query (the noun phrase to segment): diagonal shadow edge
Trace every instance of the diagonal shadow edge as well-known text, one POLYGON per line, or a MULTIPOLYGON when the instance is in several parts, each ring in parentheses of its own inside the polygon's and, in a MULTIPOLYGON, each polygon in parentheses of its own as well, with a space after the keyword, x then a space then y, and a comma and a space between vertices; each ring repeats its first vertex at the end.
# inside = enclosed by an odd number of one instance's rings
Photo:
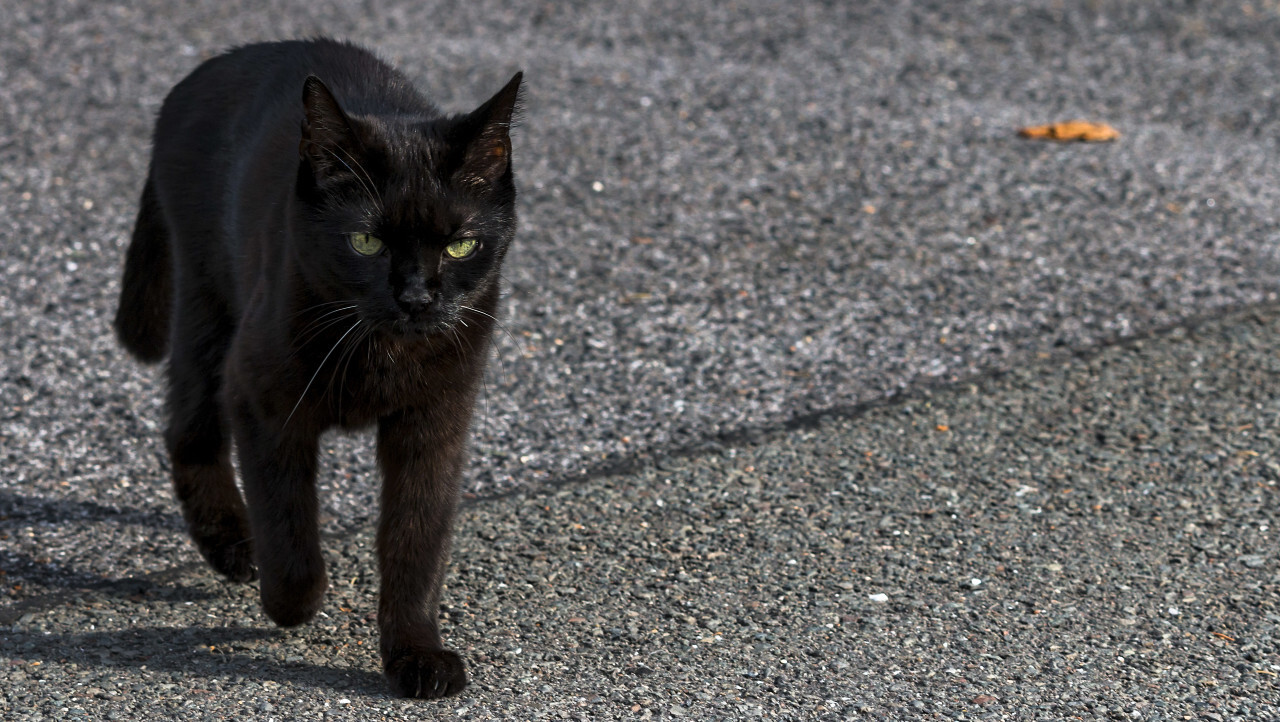
POLYGON ((1090 360, 1114 348, 1126 348, 1146 342, 1193 335, 1211 324, 1227 324, 1247 317, 1280 312, 1280 301, 1267 300, 1218 309, 1128 334, 1114 334, 1086 347, 1024 350, 1006 357, 1003 364, 986 366, 970 374, 932 378, 918 377, 901 390, 862 402, 836 405, 795 414, 770 423, 741 425, 708 435, 692 442, 639 448, 626 455, 604 460, 580 470, 555 476, 532 487, 519 487, 494 493, 464 497, 463 508, 479 505, 485 502, 531 494, 540 494, 596 479, 639 472, 660 464, 665 460, 694 458, 726 448, 763 442, 773 437, 795 431, 814 429, 828 421, 859 418, 874 410, 913 403, 950 390, 972 385, 982 386, 998 380, 1015 368, 1035 368, 1052 366, 1067 360, 1090 360))
MULTIPOLYGON (((460 505, 462 509, 477 507, 489 502, 530 494, 547 494, 569 486, 653 468, 665 460, 693 458, 734 446, 761 442, 789 432, 814 428, 828 421, 858 418, 874 410, 908 404, 954 388, 988 384, 1001 378, 1020 362, 1027 368, 1047 367, 1071 359, 1088 360, 1114 348, 1127 348, 1146 341, 1181 340, 1211 325, 1226 324, 1269 313, 1280 314, 1280 301, 1267 300, 1217 309, 1129 334, 1115 334, 1087 347, 1058 349, 1053 351, 1023 351, 1006 359, 1000 367, 988 367, 964 376, 920 380, 897 392, 860 403, 833 406, 797 414, 769 424, 746 425, 711 434, 693 443, 637 449, 624 457, 603 461, 581 470, 554 477, 533 487, 523 487, 487 495, 465 496, 460 505)), ((15 602, 0 608, 0 625, 12 625, 24 614, 52 609, 87 591, 123 593, 170 584, 186 575, 203 569, 209 574, 213 574, 201 560, 134 577, 107 580, 79 587, 70 587, 15 602)), ((323 534, 328 541, 342 541, 353 536, 365 525, 363 519, 339 531, 323 534)))

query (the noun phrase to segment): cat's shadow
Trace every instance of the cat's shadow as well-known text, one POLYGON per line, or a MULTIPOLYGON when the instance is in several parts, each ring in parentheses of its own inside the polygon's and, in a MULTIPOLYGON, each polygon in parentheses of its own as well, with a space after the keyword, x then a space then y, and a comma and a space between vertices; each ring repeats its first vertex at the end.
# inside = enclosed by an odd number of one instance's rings
POLYGON ((273 628, 187 626, 70 633, 14 632, 4 634, 4 646, 12 664, 76 664, 80 667, 113 667, 179 674, 183 679, 202 678, 225 680, 241 677, 330 690, 341 690, 372 697, 388 697, 387 683, 382 675, 369 670, 325 666, 304 661, 279 661, 263 654, 240 651, 264 643, 286 639, 288 633, 273 628))
MULTIPOLYGON (((290 633, 269 627, 140 627, 121 630, 54 633, 9 630, 8 626, 30 614, 38 624, 39 618, 65 608, 77 591, 124 599, 147 597, 160 604, 202 603, 222 596, 207 584, 186 584, 189 573, 203 569, 203 562, 192 562, 138 578, 108 579, 64 564, 31 558, 29 554, 0 548, 0 568, 50 588, 50 592, 0 607, 0 644, 9 660, 52 665, 73 662, 82 667, 129 668, 221 680, 242 676, 378 697, 388 695, 385 678, 373 670, 378 660, 370 658, 370 669, 345 668, 301 661, 283 661, 253 649, 258 645, 286 641, 290 633)), ((136 524, 159 530, 179 532, 182 528, 181 516, 80 501, 43 499, 0 491, 0 531, 37 522, 58 524, 96 522, 136 524)))
POLYGON ((0 525, 17 528, 35 523, 48 523, 52 524, 108 522, 116 524, 142 526, 148 528, 167 531, 183 532, 185 528, 180 514, 175 511, 160 511, 149 509, 106 505, 91 501, 57 498, 45 498, 20 494, 6 490, 0 490, 0 525))
MULTIPOLYGON (((90 501, 63 499, 49 499, 0 490, 0 539, 6 539, 35 524, 72 528, 82 525, 101 523, 138 526, 181 535, 185 528, 179 513, 105 505, 90 501)), ((0 547, 0 567, 11 579, 57 589, 92 589, 110 592, 118 588, 128 591, 133 585, 125 580, 114 580, 50 559, 38 559, 25 552, 0 547)), ((4 624, 4 610, 0 610, 0 624, 4 624)))

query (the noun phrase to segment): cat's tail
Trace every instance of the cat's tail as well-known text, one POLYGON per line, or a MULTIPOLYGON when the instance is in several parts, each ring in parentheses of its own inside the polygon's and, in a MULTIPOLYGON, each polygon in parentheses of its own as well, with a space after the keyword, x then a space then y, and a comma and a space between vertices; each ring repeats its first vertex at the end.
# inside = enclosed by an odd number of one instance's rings
POLYGON ((168 347, 172 301, 172 273, 169 234, 156 194, 153 181, 149 175, 142 194, 138 215, 126 259, 119 304, 114 325, 119 342, 139 360, 148 363, 159 362, 164 356, 168 347))

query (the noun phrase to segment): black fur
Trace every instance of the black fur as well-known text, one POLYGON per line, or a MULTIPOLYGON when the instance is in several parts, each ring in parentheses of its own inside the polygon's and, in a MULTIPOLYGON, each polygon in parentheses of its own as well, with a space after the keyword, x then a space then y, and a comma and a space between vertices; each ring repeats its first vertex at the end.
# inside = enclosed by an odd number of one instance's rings
POLYGON ((308 621, 319 610, 327 581, 319 545, 315 483, 318 438, 329 427, 377 426, 379 462, 385 478, 377 544, 382 583, 378 611, 384 669, 395 690, 407 696, 435 697, 458 693, 467 683, 462 659, 442 646, 437 611, 472 411, 498 306, 500 267, 516 228, 509 130, 522 76, 469 115, 443 116, 404 77, 363 49, 329 39, 248 45, 206 62, 175 87, 163 104, 156 127, 152 162, 127 259, 116 326, 121 343, 142 361, 158 361, 170 345, 168 446, 175 490, 197 548, 215 569, 237 582, 260 575, 263 606, 271 618, 285 627, 308 621), (471 256, 458 260, 445 253, 446 246, 467 239, 479 242, 471 256), (229 458, 233 438, 239 453, 246 500, 236 488, 229 458), (364 256, 370 244, 363 233, 379 240, 382 251, 364 256))

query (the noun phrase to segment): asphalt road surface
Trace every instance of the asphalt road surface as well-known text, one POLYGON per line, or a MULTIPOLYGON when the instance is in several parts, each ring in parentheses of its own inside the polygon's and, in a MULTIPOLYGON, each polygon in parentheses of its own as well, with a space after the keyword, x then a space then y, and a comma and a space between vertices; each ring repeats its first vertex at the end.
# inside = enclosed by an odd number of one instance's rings
POLYGON ((0 717, 7 719, 650 719, 1280 719, 1280 460, 1280 6, 1275 2, 634 2, 626 4, 357 2, 0 2, 0 596, 0 717), (507 266, 506 312, 481 404, 445 608, 445 638, 468 659, 474 682, 460 697, 426 704, 389 698, 377 668, 371 545, 377 482, 368 435, 335 435, 327 442, 321 481, 332 589, 321 618, 298 630, 276 631, 256 606, 256 587, 223 584, 196 561, 167 485, 160 369, 138 367, 115 346, 109 328, 122 258, 147 162, 150 126, 165 92, 204 57, 237 43, 322 33, 371 45, 448 109, 469 109, 523 68, 529 95, 515 146, 523 227, 507 266), (1018 127, 1079 117, 1108 122, 1123 134, 1112 144, 1060 144, 1017 138, 1018 127))

